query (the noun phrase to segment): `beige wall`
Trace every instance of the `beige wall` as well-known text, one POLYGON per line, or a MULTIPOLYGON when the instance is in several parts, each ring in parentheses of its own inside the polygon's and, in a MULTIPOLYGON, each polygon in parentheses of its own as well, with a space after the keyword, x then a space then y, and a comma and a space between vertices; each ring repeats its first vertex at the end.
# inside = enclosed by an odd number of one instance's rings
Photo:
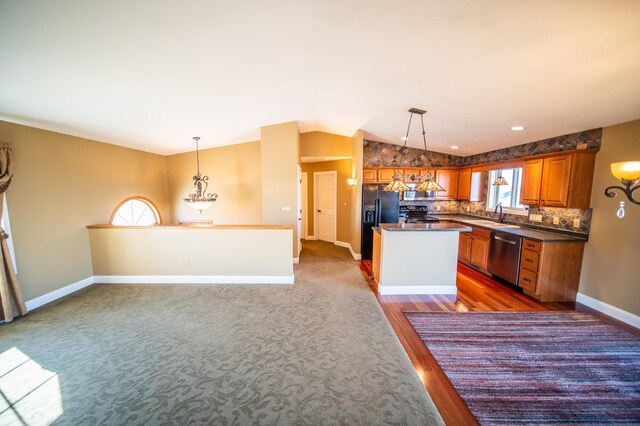
POLYGON ((193 177, 196 172, 196 151, 168 156, 167 161, 169 196, 174 222, 178 220, 213 220, 213 224, 262 224, 261 166, 260 161, 260 141, 202 150, 200 152, 200 174, 209 176, 209 185, 208 192, 220 194, 213 206, 201 213, 186 205, 183 201, 193 190, 193 177))
POLYGON ((302 164, 302 171, 308 173, 308 217, 307 215, 309 235, 314 235, 314 229, 315 207, 314 172, 333 171, 337 171, 337 196, 336 217, 337 233, 336 237, 337 241, 349 243, 351 240, 351 221, 350 217, 351 203, 351 198, 350 193, 356 189, 347 185, 347 180, 351 175, 351 160, 336 160, 302 164))
MULTIPOLYGON (((291 257, 292 245, 292 229, 224 229, 193 227, 154 227, 145 229, 90 229, 91 253, 93 261, 93 271, 98 282, 113 282, 109 277, 135 276, 138 280, 147 276, 167 276, 177 278, 187 276, 204 276, 203 282, 230 282, 254 283, 258 282, 277 283, 293 283, 293 266, 291 257)), ((163 281, 151 278, 151 282, 163 281)), ((186 282, 193 282, 191 278, 186 282)))
POLYGON ((113 210, 124 198, 134 195, 145 196, 156 203, 164 220, 170 220, 171 216, 167 201, 166 160, 161 156, 52 132, 27 127, 0 121, 0 141, 13 143, 15 162, 14 179, 6 194, 11 223, 18 276, 25 299, 29 300, 86 278, 93 276, 87 224, 107 223, 113 210))
POLYGON ((351 138, 329 133, 315 131, 301 134, 301 146, 300 157, 351 157, 352 153, 351 138))
MULTIPOLYGON (((594 180, 591 201, 593 213, 589 242, 586 244, 580 282, 579 292, 583 294, 636 315, 640 315, 640 277, 638 265, 638 256, 640 252, 640 206, 631 203, 619 191, 614 199, 604 196, 605 187, 620 184, 610 173, 610 163, 633 160, 640 161, 640 120, 603 128, 601 149, 596 158, 594 180), (620 201, 626 200, 626 216, 619 220, 615 215, 620 201)), ((637 190, 635 194, 636 200, 640 195, 637 190)))
POLYGON ((299 242, 297 229, 298 223, 298 192, 299 188, 298 177, 298 167, 300 159, 300 133, 296 122, 291 122, 262 127, 260 149, 262 196, 262 224, 294 225, 293 257, 298 257, 299 242), (289 211, 282 211, 282 207, 289 208, 289 211))

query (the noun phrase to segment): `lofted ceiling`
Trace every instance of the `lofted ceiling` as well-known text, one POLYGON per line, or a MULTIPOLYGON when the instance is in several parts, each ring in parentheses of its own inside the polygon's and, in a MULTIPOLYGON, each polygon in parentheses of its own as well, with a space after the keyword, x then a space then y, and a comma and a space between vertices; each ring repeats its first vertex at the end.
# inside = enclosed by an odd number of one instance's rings
MULTIPOLYGON (((428 110, 425 119, 429 150, 467 155, 640 118, 640 0, 400 0, 277 0, 267 1, 155 0, 71 1, 0 0, 0 119, 161 154, 170 154, 194 150, 192 136, 201 136, 202 149, 260 139, 260 126, 296 120, 302 132, 317 130, 349 136, 361 128, 370 139, 402 145, 411 106, 428 110), (523 132, 510 131, 511 125, 527 126, 523 132)), ((418 126, 414 122, 408 146, 422 147, 418 126)))

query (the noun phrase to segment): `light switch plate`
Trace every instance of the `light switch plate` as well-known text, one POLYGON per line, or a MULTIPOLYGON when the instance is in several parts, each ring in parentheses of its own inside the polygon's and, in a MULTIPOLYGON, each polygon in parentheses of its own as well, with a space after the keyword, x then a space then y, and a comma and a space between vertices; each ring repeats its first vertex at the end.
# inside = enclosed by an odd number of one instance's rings
POLYGON ((291 207, 289 206, 282 206, 281 209, 282 212, 289 212, 291 211, 291 207))
POLYGON ((559 217, 555 216, 557 217, 553 217, 553 223, 554 225, 558 225, 559 223, 559 217))
POLYGON ((580 227, 580 219, 574 219, 573 222, 573 227, 578 228, 580 227))

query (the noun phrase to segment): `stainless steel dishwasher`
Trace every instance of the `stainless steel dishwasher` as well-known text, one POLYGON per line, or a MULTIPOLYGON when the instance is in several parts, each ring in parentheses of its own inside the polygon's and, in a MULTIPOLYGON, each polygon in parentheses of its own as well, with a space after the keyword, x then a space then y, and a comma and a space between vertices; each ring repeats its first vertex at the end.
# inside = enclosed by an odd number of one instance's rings
POLYGON ((519 269, 521 253, 522 237, 500 231, 492 230, 491 235, 488 270, 492 274, 501 278, 514 285, 518 284, 519 269))

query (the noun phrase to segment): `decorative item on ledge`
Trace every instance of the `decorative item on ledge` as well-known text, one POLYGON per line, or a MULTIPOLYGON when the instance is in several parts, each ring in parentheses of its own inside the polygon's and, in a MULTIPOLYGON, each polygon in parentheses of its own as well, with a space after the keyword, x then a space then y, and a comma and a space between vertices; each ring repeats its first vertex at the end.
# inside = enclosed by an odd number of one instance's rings
POLYGON ((189 194, 188 198, 184 198, 183 201, 189 206, 200 211, 201 214, 204 209, 211 207, 218 197, 218 195, 214 193, 207 193, 208 183, 209 177, 201 175, 199 167, 199 151, 198 142, 201 137, 193 137, 196 143, 197 171, 196 175, 193 176, 195 193, 189 194))
MULTIPOLYGON (((431 174, 427 171, 426 175, 422 176, 417 176, 413 175, 409 176, 403 176, 399 169, 397 170, 393 177, 392 182, 387 185, 383 190, 397 192, 411 190, 403 181, 402 178, 411 178, 411 180, 420 180, 424 181, 414 190, 420 192, 443 191, 446 190, 437 183, 431 174)), ((429 167, 429 155, 426 144, 426 133, 424 127, 424 122, 423 117, 426 112, 427 111, 416 108, 409 109, 410 115, 406 136, 404 138, 404 146, 405 148, 408 140, 413 115, 416 114, 420 116, 422 128, 422 133, 426 162, 425 166, 429 167)))
MULTIPOLYGON (((614 177, 620 180, 623 186, 610 186, 606 188, 604 193, 607 197, 614 198, 617 194, 613 191, 616 189, 621 190, 627 197, 630 202, 640 205, 640 200, 636 200, 633 198, 633 194, 640 186, 640 161, 629 161, 625 162, 611 163, 611 171, 614 177)), ((621 200, 617 215, 619 218, 623 218, 625 214, 624 205, 625 207, 625 202, 621 200)))

